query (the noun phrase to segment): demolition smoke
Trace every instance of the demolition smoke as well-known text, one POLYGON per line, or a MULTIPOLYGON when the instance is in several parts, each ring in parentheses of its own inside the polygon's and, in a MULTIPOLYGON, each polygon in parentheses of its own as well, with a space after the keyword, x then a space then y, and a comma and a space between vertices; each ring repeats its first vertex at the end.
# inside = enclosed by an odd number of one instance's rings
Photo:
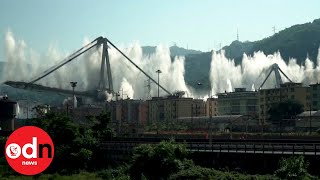
MULTIPOLYGON (((262 52, 256 52, 251 56, 243 55, 242 64, 236 65, 234 61, 226 58, 223 51, 221 53, 213 52, 212 56, 210 73, 211 91, 214 94, 226 91, 230 92, 234 87, 244 87, 250 90, 259 87, 268 73, 268 68, 276 62, 286 75, 294 82, 302 82, 307 85, 311 83, 317 83, 320 76, 320 58, 319 54, 315 65, 308 57, 303 65, 298 65, 295 59, 290 59, 287 64, 281 57, 280 53, 276 52, 272 55, 266 55, 262 52)), ((12 32, 8 31, 5 35, 5 57, 7 62, 2 76, 0 76, 0 82, 9 80, 14 81, 27 81, 44 70, 57 63, 67 55, 62 53, 54 46, 49 46, 47 53, 42 56, 26 46, 28 45, 22 40, 17 40, 14 36, 12 32)), ((197 93, 186 85, 184 74, 185 72, 184 57, 175 57, 173 61, 171 60, 169 47, 161 45, 157 46, 155 53, 148 56, 144 55, 141 46, 135 43, 126 48, 119 48, 141 68, 148 74, 155 79, 157 79, 157 70, 161 69, 160 80, 160 84, 171 92, 178 91, 186 91, 186 95, 198 97, 197 93)), ((43 85, 48 86, 66 89, 71 89, 69 82, 74 81, 78 81, 77 90, 83 90, 94 89, 98 86, 101 61, 101 48, 97 48, 89 51, 75 60, 38 82, 43 85)), ((123 91, 123 94, 131 98, 143 99, 146 98, 146 77, 126 60, 116 50, 111 48, 109 52, 110 63, 112 71, 113 82, 115 91, 123 91)), ((151 84, 151 96, 157 96, 157 85, 151 84)), ((274 75, 270 80, 266 82, 265 87, 274 87, 274 75)), ((90 43, 88 39, 85 39, 84 44, 90 43)), ((166 95, 164 91, 160 91, 160 95, 166 95)))

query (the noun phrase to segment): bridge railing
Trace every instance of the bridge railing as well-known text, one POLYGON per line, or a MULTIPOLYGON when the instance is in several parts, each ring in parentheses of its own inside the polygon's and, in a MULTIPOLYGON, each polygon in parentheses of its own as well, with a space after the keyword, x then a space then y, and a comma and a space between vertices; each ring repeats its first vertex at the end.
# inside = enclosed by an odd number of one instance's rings
POLYGON ((236 142, 238 143, 230 142, 223 142, 207 143, 189 142, 186 147, 192 151, 208 152, 212 152, 245 153, 251 153, 274 154, 292 154, 313 155, 320 155, 320 143, 264 143, 236 142))
MULTIPOLYGON (((197 152, 234 153, 243 153, 266 154, 291 154, 312 155, 320 155, 320 143, 274 143, 268 142, 264 143, 250 142, 214 142, 210 143, 204 142, 188 142, 184 143, 190 151, 197 152)), ((100 148, 107 150, 128 151, 132 151, 134 147, 135 147, 141 144, 156 144, 160 142, 154 142, 132 141, 106 141, 100 143, 100 148)))

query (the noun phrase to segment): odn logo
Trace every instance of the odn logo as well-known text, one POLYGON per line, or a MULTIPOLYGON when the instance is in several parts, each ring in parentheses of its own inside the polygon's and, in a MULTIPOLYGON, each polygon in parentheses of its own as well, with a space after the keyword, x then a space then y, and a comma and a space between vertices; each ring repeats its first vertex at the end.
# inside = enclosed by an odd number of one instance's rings
POLYGON ((7 161, 12 168, 17 172, 24 175, 35 175, 40 173, 44 171, 51 164, 54 154, 54 145, 49 135, 43 130, 37 127, 33 126, 26 126, 18 129, 13 132, 9 137, 6 143, 5 150, 6 157, 7 161))

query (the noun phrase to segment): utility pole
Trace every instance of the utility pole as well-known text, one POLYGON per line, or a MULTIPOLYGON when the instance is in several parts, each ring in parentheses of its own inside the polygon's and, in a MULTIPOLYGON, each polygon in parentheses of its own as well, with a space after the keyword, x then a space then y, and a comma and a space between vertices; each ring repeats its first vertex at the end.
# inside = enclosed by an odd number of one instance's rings
POLYGON ((311 113, 312 109, 312 105, 311 102, 313 101, 310 101, 310 112, 309 117, 310 115, 309 120, 309 135, 311 135, 312 130, 312 126, 311 121, 312 123, 312 117, 311 113))
POLYGON ((209 131, 210 129, 209 136, 209 144, 212 145, 212 129, 211 125, 212 119, 212 105, 213 101, 212 100, 214 99, 210 99, 212 97, 210 97, 206 100, 208 101, 209 100, 209 124, 208 122, 209 126, 209 131))
POLYGON ((123 96, 126 95, 128 98, 128 94, 125 94, 124 93, 123 87, 119 92, 119 93, 118 93, 120 97, 120 91, 121 91, 121 98, 123 101, 123 96))
POLYGON ((159 86, 160 88, 159 77, 160 73, 162 73, 160 69, 159 69, 155 72, 158 73, 158 97, 157 101, 158 113, 158 121, 159 123, 161 118, 160 105, 160 100, 159 96, 160 98, 159 93, 159 86))
POLYGON ((77 82, 70 82, 71 86, 73 90, 73 109, 76 108, 75 105, 76 107, 75 102, 75 88, 77 84, 77 82))
POLYGON ((160 87, 159 78, 160 73, 162 73, 162 71, 161 70, 157 70, 156 73, 158 73, 158 99, 159 97, 159 91, 160 87))
POLYGON ((147 99, 151 99, 151 82, 150 78, 146 80, 147 84, 145 87, 147 88, 147 97, 146 95, 147 99))
POLYGON ((27 99, 27 121, 29 118, 29 101, 27 99))
POLYGON ((191 108, 191 129, 193 129, 193 123, 194 109, 193 103, 192 101, 191 108))

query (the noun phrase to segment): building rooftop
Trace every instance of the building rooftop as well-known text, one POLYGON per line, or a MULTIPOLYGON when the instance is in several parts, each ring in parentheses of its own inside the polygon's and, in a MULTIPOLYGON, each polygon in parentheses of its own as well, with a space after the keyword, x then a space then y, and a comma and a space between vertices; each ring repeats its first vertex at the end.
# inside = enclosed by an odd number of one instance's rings
POLYGON ((211 121, 218 122, 227 122, 234 121, 243 117, 245 116, 243 115, 221 115, 219 116, 213 116, 210 118, 211 117, 206 116, 196 117, 181 117, 177 119, 180 120, 191 120, 189 119, 198 120, 205 120, 203 119, 209 120, 211 119, 211 121))
POLYGON ((318 83, 314 83, 316 84, 311 84, 308 86, 319 86, 320 84, 318 83))
POLYGON ((308 111, 305 111, 301 113, 298 115, 296 116, 299 117, 310 117, 310 113, 312 117, 320 117, 320 110, 317 111, 310 111, 312 112, 308 111))
POLYGON ((173 96, 169 96, 165 97, 151 97, 153 98, 148 100, 150 101, 151 100, 160 100, 175 99, 187 100, 191 100, 194 98, 189 97, 185 97, 173 96))

